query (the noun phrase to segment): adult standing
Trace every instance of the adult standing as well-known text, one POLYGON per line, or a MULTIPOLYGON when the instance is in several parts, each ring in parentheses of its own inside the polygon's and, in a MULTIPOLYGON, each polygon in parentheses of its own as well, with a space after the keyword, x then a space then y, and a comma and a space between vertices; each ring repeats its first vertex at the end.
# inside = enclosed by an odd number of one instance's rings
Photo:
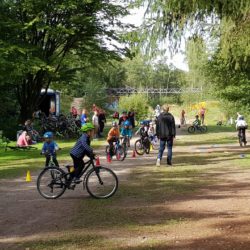
POLYGON ((94 138, 98 138, 99 130, 99 123, 98 112, 96 111, 94 111, 94 115, 92 117, 92 122, 94 126, 95 127, 94 132, 95 133, 94 138))
POLYGON ((132 126, 132 128, 135 128, 135 114, 133 110, 132 108, 132 110, 128 112, 128 118, 132 126))
POLYGON ((201 124, 204 125, 205 114, 206 110, 204 107, 201 107, 199 114, 200 116, 201 124))
POLYGON ((103 132, 106 121, 105 111, 104 110, 100 110, 98 117, 99 125, 99 136, 101 137, 103 132))
POLYGON ((172 165, 172 153, 173 141, 176 135, 176 131, 175 122, 174 116, 170 113, 169 112, 169 108, 167 105, 163 105, 162 109, 163 111, 158 117, 156 123, 156 134, 157 136, 160 140, 160 147, 156 164, 158 166, 160 166, 162 157, 165 149, 166 143, 167 145, 168 152, 167 155, 167 163, 168 165, 172 165))
POLYGON ((186 123, 185 116, 185 112, 183 109, 181 112, 180 125, 185 125, 186 123))

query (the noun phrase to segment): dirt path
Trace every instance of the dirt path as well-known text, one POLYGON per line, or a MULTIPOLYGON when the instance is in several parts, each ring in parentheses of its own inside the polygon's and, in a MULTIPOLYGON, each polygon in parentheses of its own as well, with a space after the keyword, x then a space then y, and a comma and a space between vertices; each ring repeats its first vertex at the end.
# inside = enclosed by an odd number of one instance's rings
MULTIPOLYGON (((249 249, 250 237, 250 170, 239 170, 229 167, 227 172, 221 171, 220 170, 211 172, 219 184, 203 189, 198 193, 175 197, 170 201, 158 205, 161 212, 161 207, 167 208, 169 213, 174 213, 186 218, 182 223, 172 227, 172 230, 166 229, 165 233, 158 236, 149 234, 144 237, 155 239, 165 240, 169 243, 167 248, 159 246, 159 249, 249 249)), ((25 177, 9 180, 2 180, 0 184, 0 199, 1 203, 0 210, 0 249, 21 249, 14 243, 19 242, 28 237, 30 239, 37 238, 41 235, 55 231, 65 231, 74 227, 74 223, 69 215, 77 212, 79 199, 90 199, 86 191, 82 191, 80 184, 75 191, 67 191, 60 199, 54 200, 45 200, 38 193, 36 189, 36 177, 37 173, 32 173, 32 182, 29 183, 25 182, 25 177)), ((112 167, 118 175, 121 182, 125 181, 132 168, 137 165, 142 166, 155 164, 156 152, 147 156, 137 157, 131 160, 131 156, 132 152, 129 152, 129 158, 125 163, 112 162, 112 167), (123 164, 123 169, 118 165, 123 164)), ((240 154, 242 150, 235 144, 227 146, 219 145, 212 147, 208 145, 191 146, 178 146, 174 148, 174 153, 177 154, 183 152, 207 152, 208 156, 210 150, 227 152, 231 150, 240 154)), ((131 237, 127 244, 131 241, 131 247, 136 240, 131 237)), ((101 163, 106 163, 105 159, 101 157, 101 163)))

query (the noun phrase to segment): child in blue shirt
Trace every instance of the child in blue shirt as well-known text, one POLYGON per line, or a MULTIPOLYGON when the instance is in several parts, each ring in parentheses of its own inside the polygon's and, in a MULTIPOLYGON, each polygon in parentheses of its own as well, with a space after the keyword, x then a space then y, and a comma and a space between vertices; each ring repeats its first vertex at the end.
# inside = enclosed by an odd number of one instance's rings
POLYGON ((120 135, 123 137, 128 136, 129 140, 128 141, 128 146, 130 146, 130 140, 132 137, 132 131, 130 122, 127 120, 123 123, 123 127, 121 129, 120 135))
POLYGON ((45 155, 46 159, 45 167, 49 165, 50 157, 52 154, 53 161, 57 167, 59 167, 58 160, 57 162, 56 155, 56 151, 60 149, 59 148, 57 144, 53 140, 53 133, 51 132, 46 132, 43 137, 44 137, 45 141, 42 148, 42 152, 41 153, 45 155))

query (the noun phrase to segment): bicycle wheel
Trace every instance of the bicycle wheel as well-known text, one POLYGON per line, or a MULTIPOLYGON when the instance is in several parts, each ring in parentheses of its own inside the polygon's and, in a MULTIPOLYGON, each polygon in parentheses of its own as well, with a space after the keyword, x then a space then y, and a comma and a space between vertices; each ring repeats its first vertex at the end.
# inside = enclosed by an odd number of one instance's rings
POLYGON ((194 126, 190 126, 189 128, 188 126, 188 132, 190 133, 194 133, 195 131, 195 127, 194 126))
POLYGON ((143 142, 144 146, 145 153, 148 154, 150 153, 150 146, 151 144, 148 138, 145 138, 143 142))
POLYGON ((135 150, 138 155, 143 155, 145 151, 144 148, 143 144, 141 139, 138 139, 135 143, 135 150))
POLYGON ((207 126, 204 125, 200 127, 202 133, 203 131, 203 133, 207 132, 207 126))
POLYGON ((124 151, 123 147, 120 145, 119 145, 116 151, 116 156, 117 160, 122 161, 126 158, 126 153, 124 151))
POLYGON ((39 175, 37 181, 37 189, 41 196, 42 196, 47 199, 55 199, 59 197, 65 192, 66 188, 66 181, 67 181, 65 177, 66 173, 61 169, 56 167, 46 167, 39 175))
POLYGON ((103 167, 95 167, 95 168, 91 170, 87 173, 86 180, 86 188, 88 193, 93 197, 99 199, 105 199, 110 197, 114 195, 117 190, 118 186, 118 179, 116 175, 111 169, 103 167))

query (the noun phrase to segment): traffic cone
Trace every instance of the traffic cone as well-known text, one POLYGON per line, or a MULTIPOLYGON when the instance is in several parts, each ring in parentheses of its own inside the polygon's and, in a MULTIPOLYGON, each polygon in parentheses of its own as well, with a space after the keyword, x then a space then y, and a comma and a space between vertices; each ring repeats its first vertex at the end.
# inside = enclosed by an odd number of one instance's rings
POLYGON ((100 166, 100 160, 98 156, 96 159, 96 166, 100 166))
POLYGON ((136 157, 136 153, 134 149, 133 151, 132 156, 134 159, 136 157))
POLYGON ((31 182, 31 175, 29 170, 28 169, 26 176, 26 182, 31 182))
POLYGON ((109 153, 107 155, 107 162, 110 163, 111 163, 111 157, 109 153))

